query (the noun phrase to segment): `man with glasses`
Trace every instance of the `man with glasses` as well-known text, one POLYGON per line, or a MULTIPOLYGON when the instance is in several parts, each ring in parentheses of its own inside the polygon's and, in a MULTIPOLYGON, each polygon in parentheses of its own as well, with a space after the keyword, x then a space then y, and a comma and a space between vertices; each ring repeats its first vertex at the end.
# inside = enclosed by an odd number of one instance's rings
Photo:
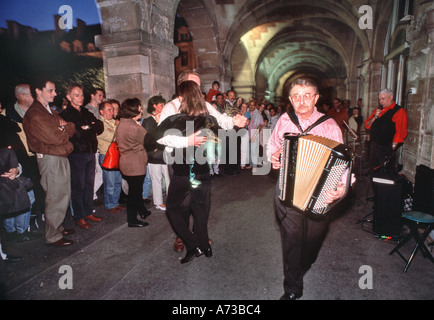
MULTIPOLYGON (((316 220, 304 216, 293 208, 287 206, 279 200, 279 183, 276 187, 275 203, 276 213, 280 227, 281 234, 284 271, 284 294, 280 300, 295 300, 303 295, 303 276, 314 262, 327 232, 328 226, 327 216, 316 220)), ((289 98, 294 108, 293 120, 296 117, 302 130, 306 130, 324 115, 318 111, 315 105, 319 98, 318 89, 315 83, 307 79, 299 79, 291 85, 289 98)), ((298 126, 292 121, 288 111, 280 117, 270 137, 267 148, 267 155, 274 169, 279 169, 281 165, 280 160, 282 138, 285 133, 301 134, 298 126)), ((319 124, 307 133, 324 137, 343 143, 342 132, 334 120, 330 118, 319 124)), ((336 190, 327 190, 326 195, 329 203, 341 198, 345 195, 346 186, 340 181, 336 190)))

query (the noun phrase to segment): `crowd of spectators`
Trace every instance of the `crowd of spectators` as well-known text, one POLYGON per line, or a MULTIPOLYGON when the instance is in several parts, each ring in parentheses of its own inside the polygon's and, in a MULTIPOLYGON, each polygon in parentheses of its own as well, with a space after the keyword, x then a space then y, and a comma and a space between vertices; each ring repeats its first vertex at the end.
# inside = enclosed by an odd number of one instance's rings
MULTIPOLYGON (((74 242, 63 237, 75 233, 74 229, 64 229, 62 224, 69 209, 77 226, 82 229, 91 229, 93 223, 101 222, 102 218, 95 215, 95 206, 103 205, 105 210, 111 213, 128 212, 128 223, 129 227, 146 226, 144 220, 151 213, 145 206, 152 202, 157 210, 166 211, 163 195, 169 190, 171 167, 162 161, 161 150, 145 150, 143 142, 147 131, 154 129, 158 125, 161 112, 167 101, 159 95, 150 98, 146 108, 137 98, 127 99, 121 103, 114 99, 106 99, 103 88, 84 88, 78 83, 69 84, 61 106, 56 106, 53 102, 57 94, 54 81, 46 80, 35 85, 20 84, 15 87, 15 101, 0 110, 1 149, 8 149, 16 155, 18 166, 2 169, 2 179, 14 180, 17 176, 26 179, 33 186, 26 192, 30 205, 21 211, 1 212, 2 224, 6 234, 5 241, 23 242, 37 239, 43 236, 38 229, 37 220, 45 221, 45 240, 47 244, 62 247, 74 242), (134 158, 127 163, 124 155, 122 170, 106 170, 101 167, 110 144, 116 136, 121 142, 120 148, 124 154, 144 155, 138 160, 134 158), (133 146, 129 136, 134 128, 136 142, 133 146), (90 96, 86 105, 84 100, 85 92, 90 96), (135 122, 141 126, 126 126, 135 122), (98 199, 98 194, 103 195, 103 200, 98 199), (127 108, 137 109, 132 113, 127 108), (135 166, 138 161, 143 164, 135 166)), ((234 89, 222 93, 219 81, 214 81, 208 93, 203 93, 203 97, 218 113, 233 117, 241 115, 248 119, 245 126, 232 128, 238 133, 236 147, 232 146, 228 137, 216 144, 214 161, 208 165, 211 179, 218 178, 224 175, 238 175, 252 170, 253 174, 267 162, 265 149, 269 136, 281 115, 291 106, 284 101, 277 106, 265 99, 238 97, 234 89)), ((349 127, 356 132, 360 132, 360 125, 363 121, 360 114, 361 98, 355 108, 349 108, 348 101, 343 104, 340 99, 335 99, 333 109, 326 106, 318 110, 333 116, 345 135, 349 127)))

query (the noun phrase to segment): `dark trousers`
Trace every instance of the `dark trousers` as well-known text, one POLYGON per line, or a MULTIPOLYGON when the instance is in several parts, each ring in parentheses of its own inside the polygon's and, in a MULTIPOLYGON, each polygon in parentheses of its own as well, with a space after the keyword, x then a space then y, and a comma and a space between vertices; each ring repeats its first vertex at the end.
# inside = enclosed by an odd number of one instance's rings
POLYGON ((74 216, 74 220, 77 221, 93 213, 94 206, 93 203, 94 183, 95 177, 95 154, 91 153, 85 153, 81 154, 77 153, 73 153, 68 156, 71 173, 71 200, 74 216))
POLYGON ((166 202, 167 214, 169 220, 175 232, 183 241, 188 251, 198 246, 203 249, 208 248, 208 230, 207 225, 209 216, 210 204, 210 178, 209 173, 201 175, 196 175, 195 179, 201 183, 196 188, 191 185, 189 176, 181 176, 173 175, 171 179, 166 202), (193 227, 190 231, 189 224, 189 216, 191 212, 193 219, 193 227))
POLYGON ((237 136, 236 144, 232 145, 231 145, 229 137, 226 137, 226 141, 225 145, 226 151, 226 160, 224 168, 225 169, 225 173, 229 175, 235 175, 235 174, 240 172, 240 168, 241 148, 241 138, 237 136), (234 161, 230 161, 235 159, 235 164, 234 161))
POLYGON ((285 293, 293 293, 297 296, 301 297, 303 293, 303 276, 315 261, 328 230, 328 219, 325 217, 320 217, 316 219, 308 217, 292 208, 285 206, 278 198, 279 185, 277 185, 276 189, 275 206, 277 218, 280 227, 282 248, 284 279, 283 287, 285 293))
POLYGON ((371 141, 370 144, 369 162, 370 176, 377 175, 388 174, 392 174, 396 173, 395 162, 396 156, 393 152, 392 146, 384 146, 371 141))
POLYGON ((133 223, 137 222, 137 216, 138 212, 141 216, 147 216, 147 210, 145 207, 144 202, 142 198, 143 186, 145 175, 141 175, 137 176, 124 176, 124 177, 128 184, 127 210, 127 223, 133 223))

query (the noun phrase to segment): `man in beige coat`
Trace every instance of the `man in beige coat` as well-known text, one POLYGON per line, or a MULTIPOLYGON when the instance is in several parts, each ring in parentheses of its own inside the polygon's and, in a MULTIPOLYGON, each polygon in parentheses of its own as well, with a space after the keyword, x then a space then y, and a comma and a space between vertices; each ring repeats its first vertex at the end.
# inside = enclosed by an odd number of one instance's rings
MULTIPOLYGON (((106 170, 102 168, 104 195, 104 205, 105 209, 112 213, 119 213, 125 209, 119 205, 119 201, 122 185, 122 173, 118 170, 106 170)), ((100 104, 99 109, 100 114, 99 119, 103 122, 104 128, 103 134, 97 135, 99 156, 99 164, 102 165, 107 151, 113 139, 116 129, 116 120, 113 118, 114 114, 112 104, 107 101, 100 104)))

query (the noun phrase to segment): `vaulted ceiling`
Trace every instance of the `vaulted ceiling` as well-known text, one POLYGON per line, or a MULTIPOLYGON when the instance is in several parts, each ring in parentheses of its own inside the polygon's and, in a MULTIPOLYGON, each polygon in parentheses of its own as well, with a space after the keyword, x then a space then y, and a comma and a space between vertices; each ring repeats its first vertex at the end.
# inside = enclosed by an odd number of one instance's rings
MULTIPOLYGON (((336 1, 304 1, 302 5, 300 1, 276 1, 273 9, 269 6, 256 9, 251 12, 252 16, 260 12, 261 16, 256 18, 257 23, 253 23, 251 28, 243 34, 234 49, 232 57, 232 69, 235 82, 249 82, 248 78, 253 78, 257 92, 264 92, 266 97, 275 95, 287 97, 289 83, 299 77, 308 76, 320 82, 321 90, 328 91, 340 81, 357 72, 354 68, 354 59, 361 61, 365 53, 369 51, 365 37, 357 25, 358 20, 351 6, 347 8, 336 4, 336 1), (241 59, 249 63, 240 64, 241 59)), ((332 92, 322 92, 324 96, 336 95, 332 92)), ((247 17, 247 21, 252 20, 247 17)))
MULTIPOLYGON (((359 13, 360 1, 352 0, 284 0, 216 0, 212 1, 200 0, 181 0, 178 9, 185 17, 189 25, 194 24, 193 37, 197 34, 202 39, 194 44, 204 47, 195 49, 199 53, 209 51, 209 43, 215 41, 215 50, 222 50, 223 69, 231 71, 233 86, 241 91, 245 88, 253 88, 254 94, 272 97, 287 97, 289 83, 298 77, 307 76, 317 79, 324 96, 336 96, 336 90, 347 85, 348 79, 357 77, 357 67, 363 60, 370 59, 372 54, 370 44, 374 35, 368 30, 361 29, 358 24, 361 15, 359 13), (206 42, 198 27, 199 21, 206 21, 211 41, 206 42), (191 15, 192 9, 196 14, 191 15)), ((372 6, 381 6, 375 1, 371 1, 372 6)))

